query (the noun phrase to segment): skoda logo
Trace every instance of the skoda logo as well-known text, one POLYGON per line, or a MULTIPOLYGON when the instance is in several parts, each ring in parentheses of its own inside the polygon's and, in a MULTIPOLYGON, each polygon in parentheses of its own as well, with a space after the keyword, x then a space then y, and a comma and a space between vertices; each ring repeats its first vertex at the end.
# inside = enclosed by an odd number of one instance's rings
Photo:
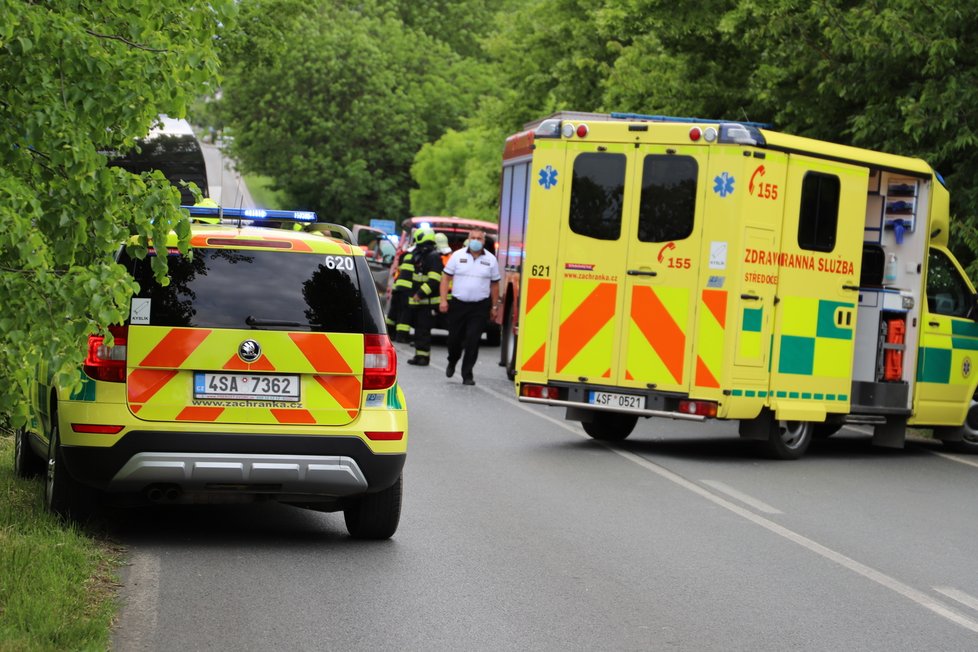
POLYGON ((254 340, 248 339, 241 343, 238 348, 238 355, 244 362, 251 363, 257 360, 262 354, 260 345, 254 340))

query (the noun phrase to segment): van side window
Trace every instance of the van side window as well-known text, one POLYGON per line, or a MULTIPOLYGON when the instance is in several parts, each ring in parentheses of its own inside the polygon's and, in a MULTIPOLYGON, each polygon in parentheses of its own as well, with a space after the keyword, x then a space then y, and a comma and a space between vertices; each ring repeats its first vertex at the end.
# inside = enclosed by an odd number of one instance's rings
POLYGON ((569 212, 569 224, 572 231, 583 236, 604 240, 616 240, 620 237, 623 207, 626 158, 623 154, 585 153, 578 156, 574 163, 569 212))
POLYGON ((695 213, 698 165, 695 159, 687 156, 665 155, 648 155, 644 161, 639 212, 638 239, 643 242, 663 242, 685 239, 692 233, 695 213))
POLYGON ((955 317, 967 318, 973 302, 972 295, 966 284, 953 264, 943 252, 932 248, 929 254, 927 284, 927 295, 928 311, 933 314, 937 314, 955 317))
POLYGON ((801 249, 825 252, 832 252, 835 246, 840 198, 840 182, 837 176, 814 172, 808 172, 803 179, 801 197, 798 244, 801 249))

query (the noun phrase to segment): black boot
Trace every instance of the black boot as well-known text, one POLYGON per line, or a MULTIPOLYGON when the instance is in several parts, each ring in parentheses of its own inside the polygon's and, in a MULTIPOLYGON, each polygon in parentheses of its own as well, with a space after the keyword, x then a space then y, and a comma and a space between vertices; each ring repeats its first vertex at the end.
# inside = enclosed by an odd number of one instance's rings
POLYGON ((424 366, 428 366, 430 362, 430 358, 427 356, 422 356, 416 355, 407 361, 409 365, 424 366))

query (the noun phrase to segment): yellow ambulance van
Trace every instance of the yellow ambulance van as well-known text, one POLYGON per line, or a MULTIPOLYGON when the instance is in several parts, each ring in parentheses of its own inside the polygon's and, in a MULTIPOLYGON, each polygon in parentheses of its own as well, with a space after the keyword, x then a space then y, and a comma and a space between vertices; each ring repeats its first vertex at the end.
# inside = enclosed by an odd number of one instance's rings
POLYGON ((508 254, 502 302, 511 307, 504 341, 511 341, 517 396, 523 402, 560 406, 595 439, 618 440, 629 436, 639 417, 739 419, 741 436, 762 440, 773 457, 787 459, 803 456, 813 437, 830 435, 846 423, 872 428, 874 445, 902 447, 907 426, 934 427, 936 436, 960 447, 978 448, 972 406, 978 380, 978 329, 974 288, 948 249, 949 194, 940 175, 921 160, 778 133, 758 124, 643 115, 575 113, 550 115, 510 138, 504 155, 500 250, 508 254))

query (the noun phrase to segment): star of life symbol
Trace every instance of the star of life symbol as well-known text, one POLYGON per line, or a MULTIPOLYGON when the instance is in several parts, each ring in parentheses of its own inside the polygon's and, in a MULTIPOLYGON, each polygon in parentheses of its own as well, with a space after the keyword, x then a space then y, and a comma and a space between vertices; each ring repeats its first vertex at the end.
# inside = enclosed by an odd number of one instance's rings
POLYGON ((965 357, 962 364, 962 373, 965 378, 969 377, 971 370, 972 365, 971 361, 969 357, 965 357))
POLYGON ((734 189, 735 178, 727 172, 724 172, 714 179, 715 184, 713 190, 716 193, 722 198, 733 193, 734 189))
POLYGON ((557 185, 557 180, 558 172, 550 165, 548 165, 539 171, 539 178, 538 183, 546 189, 548 190, 557 185))

